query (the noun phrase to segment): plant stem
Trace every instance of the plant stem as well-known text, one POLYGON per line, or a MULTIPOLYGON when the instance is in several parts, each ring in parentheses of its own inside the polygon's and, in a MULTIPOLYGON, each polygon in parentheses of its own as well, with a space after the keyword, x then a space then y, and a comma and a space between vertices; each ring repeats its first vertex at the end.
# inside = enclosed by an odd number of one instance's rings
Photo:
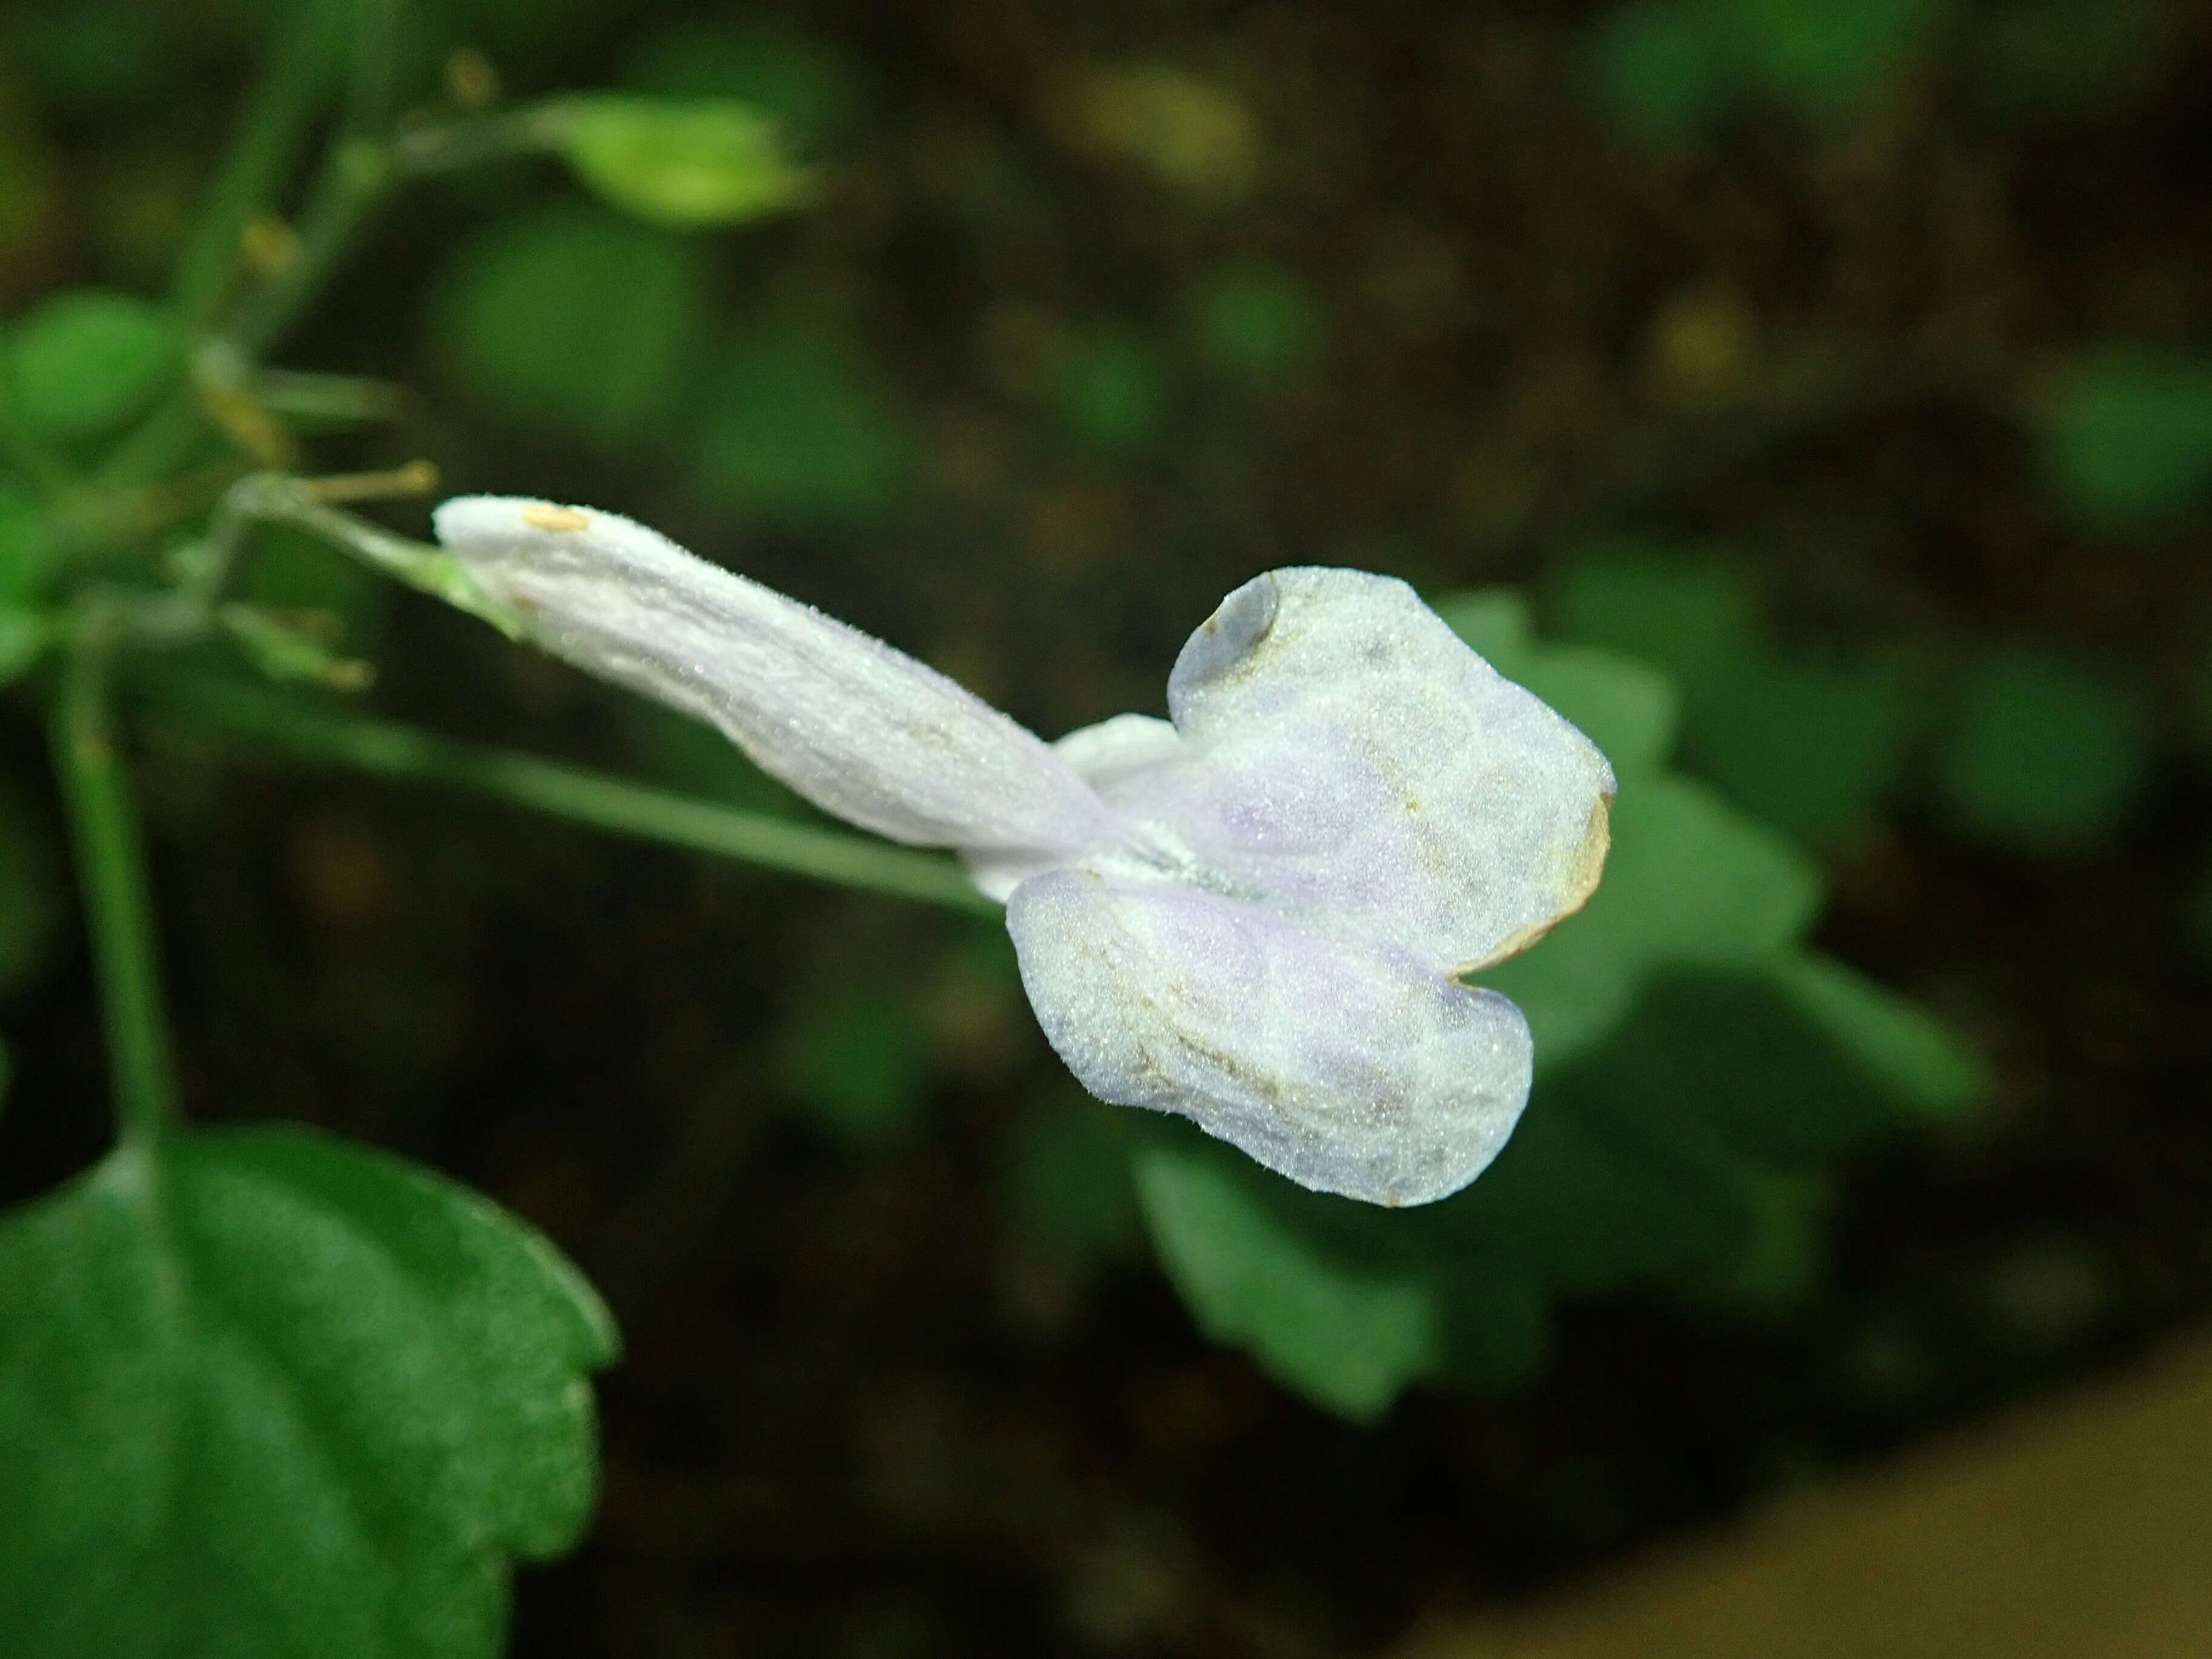
POLYGON ((398 723, 312 712, 285 698, 246 687, 202 681, 175 690, 169 704, 190 723, 307 758, 389 778, 431 782, 477 793, 609 832, 709 854, 836 884, 926 902, 980 915, 998 915, 1001 907, 976 890, 951 860, 859 836, 710 804, 531 756, 455 743, 398 723))
POLYGON ((96 612, 86 611, 51 714, 54 759, 71 823, 79 880, 100 988, 119 1140, 124 1146, 149 1146, 175 1121, 178 1096, 173 1057, 165 1010, 146 860, 126 773, 116 750, 110 714, 106 633, 96 612))
POLYGON ((324 0, 295 0, 199 216, 177 272, 175 299, 181 317, 194 328, 205 323, 220 304, 238 268, 245 228, 256 216, 269 210, 299 153, 334 60, 335 9, 324 0))

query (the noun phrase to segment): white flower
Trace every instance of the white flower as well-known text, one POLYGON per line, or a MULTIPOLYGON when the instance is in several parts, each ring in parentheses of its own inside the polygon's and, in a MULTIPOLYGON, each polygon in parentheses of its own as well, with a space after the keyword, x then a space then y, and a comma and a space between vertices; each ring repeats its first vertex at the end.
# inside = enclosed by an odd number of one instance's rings
POLYGON ((1046 1036, 1083 1085, 1105 1101, 1180 1113, 1301 1185, 1386 1205, 1424 1204, 1460 1189, 1495 1157, 1526 1103, 1534 1056, 1527 1024, 1510 1001, 1457 981, 1522 948, 1588 898, 1603 866, 1613 774, 1594 744, 1534 696, 1497 675, 1400 580, 1352 570, 1295 567, 1259 576, 1231 593, 1182 648, 1168 684, 1170 721, 1123 714, 1048 744, 931 669, 835 619, 691 556, 654 532, 611 514, 519 499, 468 496, 438 508, 437 535, 539 645, 719 727, 760 765, 830 812, 898 842, 954 848, 983 890, 1004 901, 1024 986, 1046 1036))

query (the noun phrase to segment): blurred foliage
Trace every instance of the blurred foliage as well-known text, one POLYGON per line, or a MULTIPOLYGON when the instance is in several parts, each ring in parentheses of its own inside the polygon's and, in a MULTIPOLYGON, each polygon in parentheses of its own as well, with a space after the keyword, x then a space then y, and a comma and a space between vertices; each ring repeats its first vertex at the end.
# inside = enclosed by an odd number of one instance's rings
POLYGON ((678 98, 733 100, 762 112, 775 122, 781 135, 797 153, 809 155, 848 136, 862 119, 863 93, 850 66, 827 46, 812 36, 769 19, 724 16, 664 23, 645 36, 629 58, 623 82, 637 90, 678 98))
POLYGON ((1990 653, 1969 668, 1960 690, 1958 710, 1945 738, 1937 773, 1944 805, 1958 824, 1970 833, 2030 854, 2058 854, 2088 848, 2116 834, 2147 787, 2152 756, 2148 712, 2127 684, 2088 665, 2039 650, 2018 647, 1990 653))
POLYGON ((696 245, 606 210, 570 203, 533 209, 479 230, 454 252, 434 297, 428 323, 432 347, 464 396, 520 428, 618 451, 659 439, 708 330, 708 274, 696 245))
POLYGON ((2202 501, 2212 480, 2212 362, 2141 351, 2112 350, 2082 364, 2066 383, 2047 412, 2046 447, 2051 482, 2063 500, 2085 523, 2107 530, 2170 520, 2202 501))
POLYGON ((1716 549, 1616 538, 1585 544, 1569 558, 1553 585, 1551 611, 1563 635, 1634 656, 1666 672, 1683 690, 1685 751, 1689 765, 1762 820, 1816 847, 1827 845, 1863 827, 1883 808, 1901 783, 1916 730, 1920 677, 1899 657, 1811 656, 1779 647, 1743 564, 1716 549))
POLYGON ((792 210, 803 200, 807 177, 784 159, 773 118, 750 105, 726 99, 684 100, 607 94, 574 97, 561 106, 562 148, 581 180, 612 204, 653 223, 680 229, 739 223, 792 210))
POLYGON ((1325 343, 1325 323, 1321 306, 1306 284, 1292 271, 1273 265, 1243 264, 1214 270, 1194 292, 1192 303, 1192 327, 1199 356, 1216 369, 1240 381, 1262 389, 1280 386, 1314 365, 1325 343))
POLYGON ((883 1152, 910 1145, 918 1138, 933 1077, 933 1058, 909 999, 890 985, 845 985, 830 993, 802 996, 785 1033, 780 1082, 803 1119, 839 1144, 859 1152, 883 1152))
POLYGON ((1140 1242, 1139 1215, 1127 1148, 1115 1110, 1078 1093, 1037 1108, 1018 1118, 1006 1150, 1002 1182, 1009 1220, 1017 1236, 1049 1257, 1079 1271, 1094 1271, 1132 1256, 1140 1242))
POLYGON ((1103 325, 1089 329, 1069 349, 1060 366, 1057 398, 1060 416, 1072 436, 1084 447, 1106 457, 1126 458, 1146 448, 1162 437, 1169 413, 1170 391, 1167 373, 1157 344, 1141 330, 1125 325, 1103 325))
POLYGON ((34 435, 64 443, 106 436, 142 410, 180 375, 183 367, 182 339, 165 310, 129 294, 87 289, 67 292, 46 300, 9 330, 8 370, 15 413, 34 435))
POLYGON ((817 528, 866 522, 884 514, 895 502, 905 478, 908 436, 887 393, 860 355, 846 340, 817 328, 768 323, 745 331, 709 358, 696 442, 695 479, 702 498, 744 521, 763 526, 817 528))

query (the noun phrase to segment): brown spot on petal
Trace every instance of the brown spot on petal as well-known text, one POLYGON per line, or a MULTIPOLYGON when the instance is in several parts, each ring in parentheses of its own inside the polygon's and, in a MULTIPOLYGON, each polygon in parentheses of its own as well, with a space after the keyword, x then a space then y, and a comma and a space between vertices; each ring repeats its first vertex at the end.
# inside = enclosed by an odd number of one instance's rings
POLYGON ((590 521, 587 514, 571 508, 531 505, 520 508, 520 516, 526 524, 542 530, 562 532, 581 531, 589 528, 590 521))
POLYGON ((1454 977, 1484 970, 1520 953, 1541 939, 1559 921, 1582 909, 1598 885, 1610 845, 1609 813, 1613 797, 1608 794, 1598 797, 1581 842, 1571 860, 1570 873, 1559 909, 1551 918, 1523 927, 1504 939, 1495 950, 1480 961, 1455 969, 1454 977))

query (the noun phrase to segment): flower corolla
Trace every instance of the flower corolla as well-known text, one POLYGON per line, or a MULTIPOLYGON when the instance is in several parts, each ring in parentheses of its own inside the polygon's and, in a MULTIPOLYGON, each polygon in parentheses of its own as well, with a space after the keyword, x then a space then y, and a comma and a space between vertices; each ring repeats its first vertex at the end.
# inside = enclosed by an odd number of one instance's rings
POLYGON ((1176 1112, 1304 1187, 1389 1206, 1424 1204, 1460 1189, 1497 1155, 1526 1103, 1534 1063, 1529 1030, 1510 1000, 1460 979, 1522 948, 1585 901, 1601 874, 1614 779, 1604 756, 1565 719, 1492 669, 1401 580, 1345 568, 1278 568, 1237 587, 1184 645, 1168 684, 1169 720, 1124 714, 1048 744, 933 670, 842 623, 690 555, 653 532, 612 514, 532 500, 477 496, 447 501, 435 514, 437 534, 487 595, 542 647, 717 726, 764 769, 830 812, 896 842, 953 849, 982 891, 1003 901, 1024 988, 1048 1041, 1085 1087, 1106 1102, 1176 1112))

